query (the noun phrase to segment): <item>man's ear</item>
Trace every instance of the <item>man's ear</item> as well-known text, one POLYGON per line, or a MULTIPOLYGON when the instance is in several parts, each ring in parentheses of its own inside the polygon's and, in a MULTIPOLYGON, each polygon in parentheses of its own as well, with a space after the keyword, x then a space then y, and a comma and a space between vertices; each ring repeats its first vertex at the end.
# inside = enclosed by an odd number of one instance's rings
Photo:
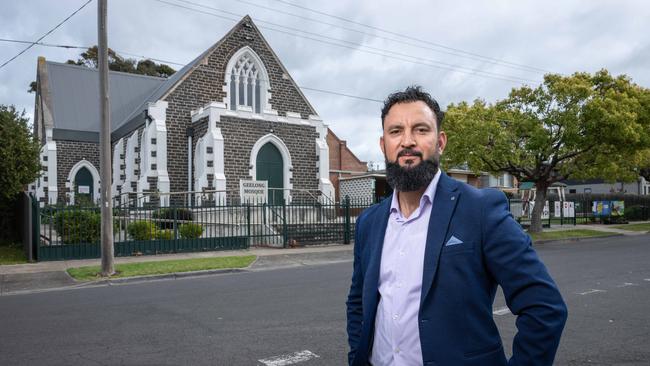
POLYGON ((438 149, 439 154, 442 154, 443 153, 447 143, 447 137, 445 132, 443 131, 441 131, 438 136, 438 149))
POLYGON ((379 140, 379 142, 380 148, 383 154, 385 155, 385 148, 383 136, 381 136, 379 140))

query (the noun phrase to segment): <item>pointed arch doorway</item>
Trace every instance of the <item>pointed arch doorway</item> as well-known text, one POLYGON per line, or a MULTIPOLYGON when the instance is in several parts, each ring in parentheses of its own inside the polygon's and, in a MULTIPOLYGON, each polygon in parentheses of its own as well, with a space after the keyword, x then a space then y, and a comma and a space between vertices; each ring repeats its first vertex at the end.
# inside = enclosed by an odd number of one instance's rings
POLYGON ((281 152, 279 150, 273 143, 267 141, 260 149, 256 158, 256 180, 263 180, 268 182, 268 203, 272 205, 282 205, 284 198, 284 164, 281 152))

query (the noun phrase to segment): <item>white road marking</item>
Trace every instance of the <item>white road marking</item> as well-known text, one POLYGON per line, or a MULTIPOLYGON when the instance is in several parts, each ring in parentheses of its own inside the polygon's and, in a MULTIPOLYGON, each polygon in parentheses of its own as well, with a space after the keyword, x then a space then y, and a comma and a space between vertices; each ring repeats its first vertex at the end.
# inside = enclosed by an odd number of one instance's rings
POLYGON ((607 292, 604 290, 597 289, 594 289, 580 293, 577 294, 582 295, 584 295, 596 293, 601 292, 607 292))
POLYGON ((493 312, 494 315, 504 315, 509 314, 511 313, 509 308, 507 307, 503 307, 501 308, 495 309, 493 312))
POLYGON ((638 284, 626 282, 621 285, 616 286, 620 288, 622 287, 637 286, 638 284))
POLYGON ((319 356, 308 350, 303 350, 292 353, 259 360, 258 361, 267 366, 282 366, 291 365, 302 362, 308 361, 315 358, 319 358, 319 356))
POLYGON ((650 278, 646 278, 646 279, 643 280, 645 281, 650 281, 650 278))

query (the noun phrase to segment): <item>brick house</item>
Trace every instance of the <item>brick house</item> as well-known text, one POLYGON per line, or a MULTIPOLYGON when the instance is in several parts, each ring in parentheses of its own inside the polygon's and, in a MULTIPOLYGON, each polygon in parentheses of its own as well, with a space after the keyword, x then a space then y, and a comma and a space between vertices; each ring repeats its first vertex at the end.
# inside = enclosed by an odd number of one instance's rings
MULTIPOLYGON (((250 18, 246 16, 219 41, 168 79, 110 71, 109 78, 112 154, 112 192, 121 199, 134 197, 165 206, 176 198, 169 192, 214 191, 211 199, 231 199, 239 196, 240 180, 268 180, 270 200, 294 201, 310 197, 326 200, 335 200, 335 188, 331 180, 330 165, 338 161, 335 171, 365 169, 365 164, 357 159, 344 144, 331 156, 332 143, 338 139, 323 122, 250 18)), ((41 156, 43 175, 30 188, 43 203, 73 202, 82 195, 96 202, 99 197, 99 107, 97 70, 38 59, 34 131, 42 143, 41 156)), ((195 203, 200 205, 203 195, 197 195, 195 203)))
POLYGON ((340 179, 366 173, 368 169, 366 162, 362 161, 348 148, 345 140, 341 140, 335 133, 328 128, 327 140, 330 162, 330 173, 329 178, 335 188, 335 196, 337 201, 340 201, 340 179))

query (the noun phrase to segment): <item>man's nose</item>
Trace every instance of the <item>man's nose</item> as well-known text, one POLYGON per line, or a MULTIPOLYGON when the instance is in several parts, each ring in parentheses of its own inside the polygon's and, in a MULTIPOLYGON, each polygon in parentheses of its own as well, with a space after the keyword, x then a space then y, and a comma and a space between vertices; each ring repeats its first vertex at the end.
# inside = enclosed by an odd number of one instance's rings
POLYGON ((404 147, 411 147, 416 145, 415 140, 410 132, 407 131, 403 134, 401 144, 404 147))

